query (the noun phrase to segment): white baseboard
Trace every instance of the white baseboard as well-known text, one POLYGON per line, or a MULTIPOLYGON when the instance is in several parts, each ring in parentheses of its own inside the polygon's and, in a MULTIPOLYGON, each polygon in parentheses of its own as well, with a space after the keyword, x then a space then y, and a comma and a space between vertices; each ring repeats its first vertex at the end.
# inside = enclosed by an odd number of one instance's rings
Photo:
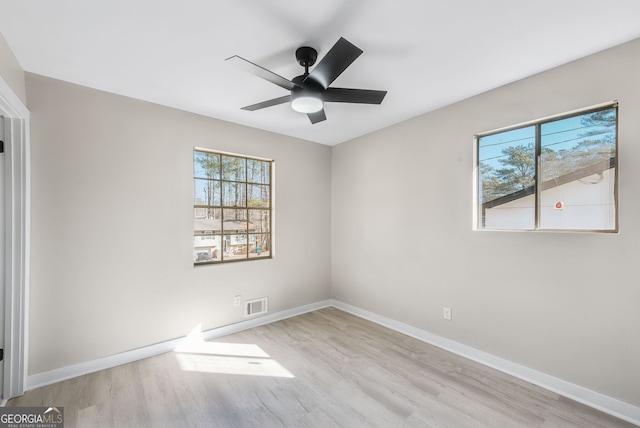
POLYGON ((433 345, 531 383, 621 419, 640 426, 640 408, 627 403, 535 370, 496 356, 394 320, 333 299, 330 305, 357 316, 419 340, 433 345))
MULTIPOLYGON (((332 306, 419 340, 428 343, 531 383, 629 422, 640 426, 640 408, 602 394, 476 349, 397 321, 333 299, 315 303, 247 320, 202 332, 202 339, 209 340, 228 335, 326 307, 332 306)), ((102 358, 28 376, 27 381, 27 390, 47 385, 90 373, 128 363, 174 350, 187 338, 179 338, 102 358)))
MULTIPOLYGON (((62 381, 86 374, 132 362, 171 351, 183 343, 187 336, 108 356, 28 376, 26 384, 28 390, 62 381)), ((201 337, 205 340, 209 340, 228 335, 295 316, 332 305, 329 300, 318 302, 271 314, 249 319, 203 332, 201 337)))

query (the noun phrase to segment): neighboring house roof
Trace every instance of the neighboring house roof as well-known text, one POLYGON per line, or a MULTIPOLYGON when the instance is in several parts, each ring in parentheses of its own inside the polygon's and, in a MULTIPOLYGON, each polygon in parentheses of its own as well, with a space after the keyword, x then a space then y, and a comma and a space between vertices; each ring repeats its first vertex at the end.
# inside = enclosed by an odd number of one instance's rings
POLYGON ((224 229, 225 232, 241 231, 243 232, 247 230, 252 231, 256 229, 254 224, 245 220, 225 220, 221 226, 221 219, 196 218, 194 221, 194 231, 202 233, 207 232, 211 233, 212 231, 219 232, 224 229))
MULTIPOLYGON (((551 180, 546 181, 542 183, 542 191, 546 190, 578 180, 592 175, 601 173, 616 166, 616 158, 610 158, 588 166, 565 175, 557 177, 551 180)), ((531 195, 536 191, 534 185, 489 201, 482 205, 483 211, 531 195)))

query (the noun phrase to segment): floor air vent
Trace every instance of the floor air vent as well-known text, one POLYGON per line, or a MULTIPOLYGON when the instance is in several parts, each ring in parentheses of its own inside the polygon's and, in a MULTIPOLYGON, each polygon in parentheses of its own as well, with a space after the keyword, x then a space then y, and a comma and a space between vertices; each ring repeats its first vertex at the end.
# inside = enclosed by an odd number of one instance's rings
POLYGON ((268 312, 268 297, 247 301, 245 303, 245 316, 251 316, 266 313, 268 312))

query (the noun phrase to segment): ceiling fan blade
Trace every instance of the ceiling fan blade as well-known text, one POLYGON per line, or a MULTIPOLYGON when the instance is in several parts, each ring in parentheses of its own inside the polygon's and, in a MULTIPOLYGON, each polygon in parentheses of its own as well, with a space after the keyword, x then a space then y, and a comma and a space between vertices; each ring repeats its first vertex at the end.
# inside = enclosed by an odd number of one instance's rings
POLYGON ((327 89, 332 82, 354 61, 364 52, 345 39, 341 37, 309 74, 305 80, 312 79, 327 89))
POLYGON ((290 94, 277 98, 273 99, 259 103, 247 106, 240 108, 243 110, 253 111, 289 102, 291 98, 290 94))
POLYGON ((373 90, 342 88, 328 88, 323 94, 323 100, 326 102, 360 103, 367 104, 380 104, 386 96, 387 91, 373 90))
POLYGON ((279 86, 285 89, 291 90, 295 87, 299 87, 301 86, 256 64, 236 55, 225 60, 244 70, 279 86))
POLYGON ((308 113, 307 115, 309 118, 312 124, 313 124, 326 120, 326 116, 324 110, 325 109, 323 109, 319 111, 314 113, 308 113))

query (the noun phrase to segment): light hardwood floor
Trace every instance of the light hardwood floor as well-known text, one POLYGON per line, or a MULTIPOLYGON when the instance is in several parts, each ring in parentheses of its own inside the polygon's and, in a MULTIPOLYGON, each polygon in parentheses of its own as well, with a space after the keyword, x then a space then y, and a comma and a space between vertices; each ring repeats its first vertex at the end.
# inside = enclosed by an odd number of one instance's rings
POLYGON ((629 427, 633 425, 533 385, 333 308, 320 310, 204 343, 193 343, 183 349, 33 390, 18 398, 9 401, 8 406, 64 406, 65 427, 356 427, 629 427))

